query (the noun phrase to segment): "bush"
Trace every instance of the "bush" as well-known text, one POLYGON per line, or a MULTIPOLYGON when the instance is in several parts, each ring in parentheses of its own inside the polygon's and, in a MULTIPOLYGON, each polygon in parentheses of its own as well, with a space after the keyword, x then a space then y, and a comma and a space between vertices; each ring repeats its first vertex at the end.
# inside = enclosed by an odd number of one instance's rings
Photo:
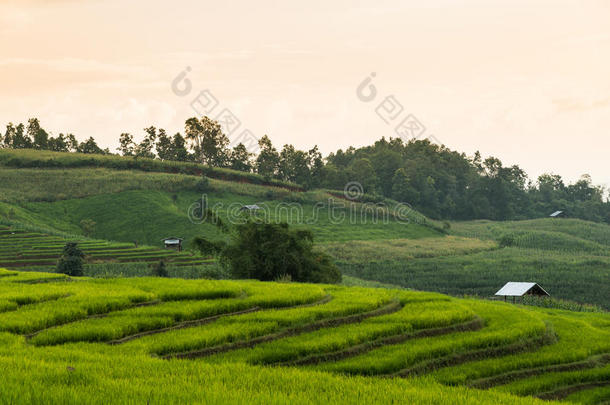
POLYGON ((290 229, 288 224, 282 224, 262 223, 250 221, 243 224, 237 225, 231 241, 223 246, 198 237, 195 241, 195 245, 208 255, 211 246, 220 249, 219 255, 222 263, 228 268, 233 278, 246 279, 256 279, 264 281, 287 280, 302 282, 327 283, 337 283, 341 281, 341 274, 329 255, 313 250, 313 234, 309 230, 290 229))
POLYGON ((505 234, 504 236, 503 234, 499 240, 499 245, 501 248, 506 247, 510 247, 515 245, 515 236, 512 234, 505 234))
POLYGON ((92 236, 92 235, 95 231, 96 222, 90 219, 84 219, 80 221, 80 225, 84 235, 90 237, 88 236, 92 236))
POLYGON ((164 261, 162 260, 153 266, 153 275, 159 277, 168 277, 169 275, 164 261))
POLYGON ((78 248, 77 243, 73 242, 69 242, 64 246, 62 256, 59 261, 57 267, 57 272, 65 274, 71 276, 83 276, 83 263, 84 253, 78 248))
POLYGON ((208 178, 204 175, 202 175, 201 179, 198 181, 195 187, 196 191, 200 193, 205 193, 209 191, 210 189, 210 182, 208 178))

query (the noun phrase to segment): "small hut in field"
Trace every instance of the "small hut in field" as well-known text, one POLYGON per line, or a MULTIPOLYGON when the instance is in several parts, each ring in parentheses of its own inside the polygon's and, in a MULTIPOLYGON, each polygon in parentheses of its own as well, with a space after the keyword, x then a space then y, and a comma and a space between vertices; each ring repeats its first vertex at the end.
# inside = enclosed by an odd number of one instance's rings
POLYGON ((179 251, 182 251, 182 245, 183 239, 174 237, 171 237, 163 239, 164 245, 166 249, 168 248, 175 249, 179 251))
POLYGON ((253 213, 261 209, 258 205, 254 204, 252 205, 243 205, 240 209, 240 211, 244 211, 248 212, 253 213))
POLYGON ((496 296, 504 297, 505 302, 508 297, 513 297, 513 304, 517 297, 522 297, 527 295, 540 296, 551 296, 543 288, 536 283, 532 282, 507 282, 500 290, 495 293, 496 296))

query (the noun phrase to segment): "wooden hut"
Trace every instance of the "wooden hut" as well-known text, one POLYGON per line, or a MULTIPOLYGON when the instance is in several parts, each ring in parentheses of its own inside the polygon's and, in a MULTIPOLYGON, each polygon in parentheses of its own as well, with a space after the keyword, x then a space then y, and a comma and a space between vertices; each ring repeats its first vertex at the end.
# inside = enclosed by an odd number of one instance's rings
POLYGON ((513 297, 513 302, 515 302, 516 297, 522 297, 526 295, 546 296, 550 296, 543 288, 536 283, 532 282, 507 282, 500 290, 495 293, 496 296, 503 296, 505 301, 507 300, 507 297, 513 297))
POLYGON ((164 244, 165 248, 170 248, 175 249, 179 251, 182 251, 182 245, 183 239, 174 237, 169 237, 171 238, 167 238, 163 239, 164 244))

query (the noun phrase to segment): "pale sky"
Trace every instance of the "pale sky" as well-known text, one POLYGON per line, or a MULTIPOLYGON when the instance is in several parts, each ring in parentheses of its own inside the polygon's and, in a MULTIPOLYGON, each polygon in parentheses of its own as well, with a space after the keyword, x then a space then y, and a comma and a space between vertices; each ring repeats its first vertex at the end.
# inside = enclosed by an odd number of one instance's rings
POLYGON ((505 165, 518 164, 534 178, 544 172, 555 172, 571 182, 587 172, 596 184, 610 185, 610 1, 460 1, 438 0, 402 1, 286 0, 230 1, 0 0, 0 124, 23 122, 35 115, 50 133, 72 132, 81 140, 93 135, 101 146, 116 148, 120 132, 131 132, 138 140, 149 125, 182 132, 185 119, 195 114, 190 104, 202 90, 209 90, 219 102, 211 117, 228 107, 242 123, 232 136, 247 128, 258 138, 267 133, 278 147, 289 142, 302 149, 318 144, 324 155, 341 147, 368 145, 383 136, 395 136, 394 125, 386 124, 374 110, 390 94, 404 107, 401 117, 412 114, 427 128, 423 136, 432 135, 451 148, 471 155, 477 150, 500 158, 505 165), (356 96, 356 88, 374 71, 375 100, 365 103, 356 96), (181 96, 172 91, 172 81, 189 66, 190 93, 181 96))

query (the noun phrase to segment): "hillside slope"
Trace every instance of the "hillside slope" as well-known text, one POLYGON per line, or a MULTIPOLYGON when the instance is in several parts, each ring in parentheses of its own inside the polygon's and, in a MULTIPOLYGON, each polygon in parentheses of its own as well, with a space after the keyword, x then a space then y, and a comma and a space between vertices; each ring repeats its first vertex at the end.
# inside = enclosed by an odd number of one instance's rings
POLYGON ((451 223, 452 237, 461 240, 462 247, 457 249, 457 239, 449 244, 447 238, 441 239, 446 243, 437 245, 437 240, 409 242, 412 257, 405 259, 404 248, 400 251, 392 247, 390 243, 377 243, 372 247, 377 253, 365 262, 358 253, 350 256, 339 253, 358 248, 356 242, 330 244, 328 252, 337 256, 342 272, 352 276, 419 289, 436 291, 457 295, 468 294, 491 296, 508 281, 531 281, 540 283, 553 297, 594 304, 610 309, 610 226, 580 220, 566 219, 540 219, 536 220, 503 222, 483 221, 459 222, 451 223))
POLYGON ((99 156, 92 158, 87 155, 42 152, 37 160, 35 151, 0 151, 0 220, 5 223, 22 222, 73 234, 82 234, 81 221, 91 220, 97 223, 90 236, 96 238, 153 245, 158 245, 162 237, 177 236, 189 240, 202 234, 221 237, 213 225, 200 223, 195 210, 203 204, 213 209, 221 218, 230 221, 244 221, 239 209, 244 205, 257 204, 262 208, 259 214, 269 221, 284 221, 311 228, 319 241, 401 237, 413 238, 441 236, 437 229, 419 224, 423 222, 436 225, 408 207, 397 206, 397 202, 386 200, 367 204, 342 198, 324 191, 300 192, 283 183, 263 185, 264 179, 246 173, 229 181, 211 178, 202 187, 200 175, 166 172, 174 169, 175 163, 154 161, 154 165, 140 167, 140 162, 130 158, 99 156), (26 169, 12 167, 27 163, 26 169), (137 165, 134 169, 124 170, 131 165, 137 165))
MULTIPOLYGON (((197 214, 203 205, 212 209, 226 222, 242 222, 247 215, 239 209, 244 205, 255 204, 261 208, 256 215, 260 219, 289 222, 295 226, 311 229, 319 246, 335 258, 344 274, 366 280, 457 295, 470 294, 489 297, 507 281, 532 281, 540 283, 553 297, 610 307, 610 226, 573 219, 547 219, 509 222, 475 221, 440 224, 390 200, 371 200, 369 195, 357 200, 349 200, 342 193, 324 190, 298 191, 292 185, 275 182, 268 184, 259 176, 207 168, 196 165, 109 156, 98 156, 45 152, 0 150, 0 224, 20 228, 23 224, 37 232, 82 236, 86 233, 91 238, 160 248, 162 237, 184 237, 187 249, 194 237, 203 235, 212 239, 226 238, 212 225, 201 221, 197 214), (217 176, 202 183, 200 174, 204 172, 217 176), (83 221, 95 226, 83 227, 83 221)), ((146 268, 124 269, 114 264, 102 274, 151 274, 146 268)))
POLYGON ((71 279, 46 273, 0 271, 0 367, 5 370, 0 388, 0 403, 86 403, 103 398, 106 403, 132 402, 171 403, 199 402, 298 403, 361 403, 526 404, 541 403, 537 398, 599 403, 609 400, 610 364, 610 316, 605 313, 578 313, 527 308, 499 302, 452 298, 434 293, 321 285, 264 283, 249 281, 193 281, 146 278, 114 279, 71 279))

